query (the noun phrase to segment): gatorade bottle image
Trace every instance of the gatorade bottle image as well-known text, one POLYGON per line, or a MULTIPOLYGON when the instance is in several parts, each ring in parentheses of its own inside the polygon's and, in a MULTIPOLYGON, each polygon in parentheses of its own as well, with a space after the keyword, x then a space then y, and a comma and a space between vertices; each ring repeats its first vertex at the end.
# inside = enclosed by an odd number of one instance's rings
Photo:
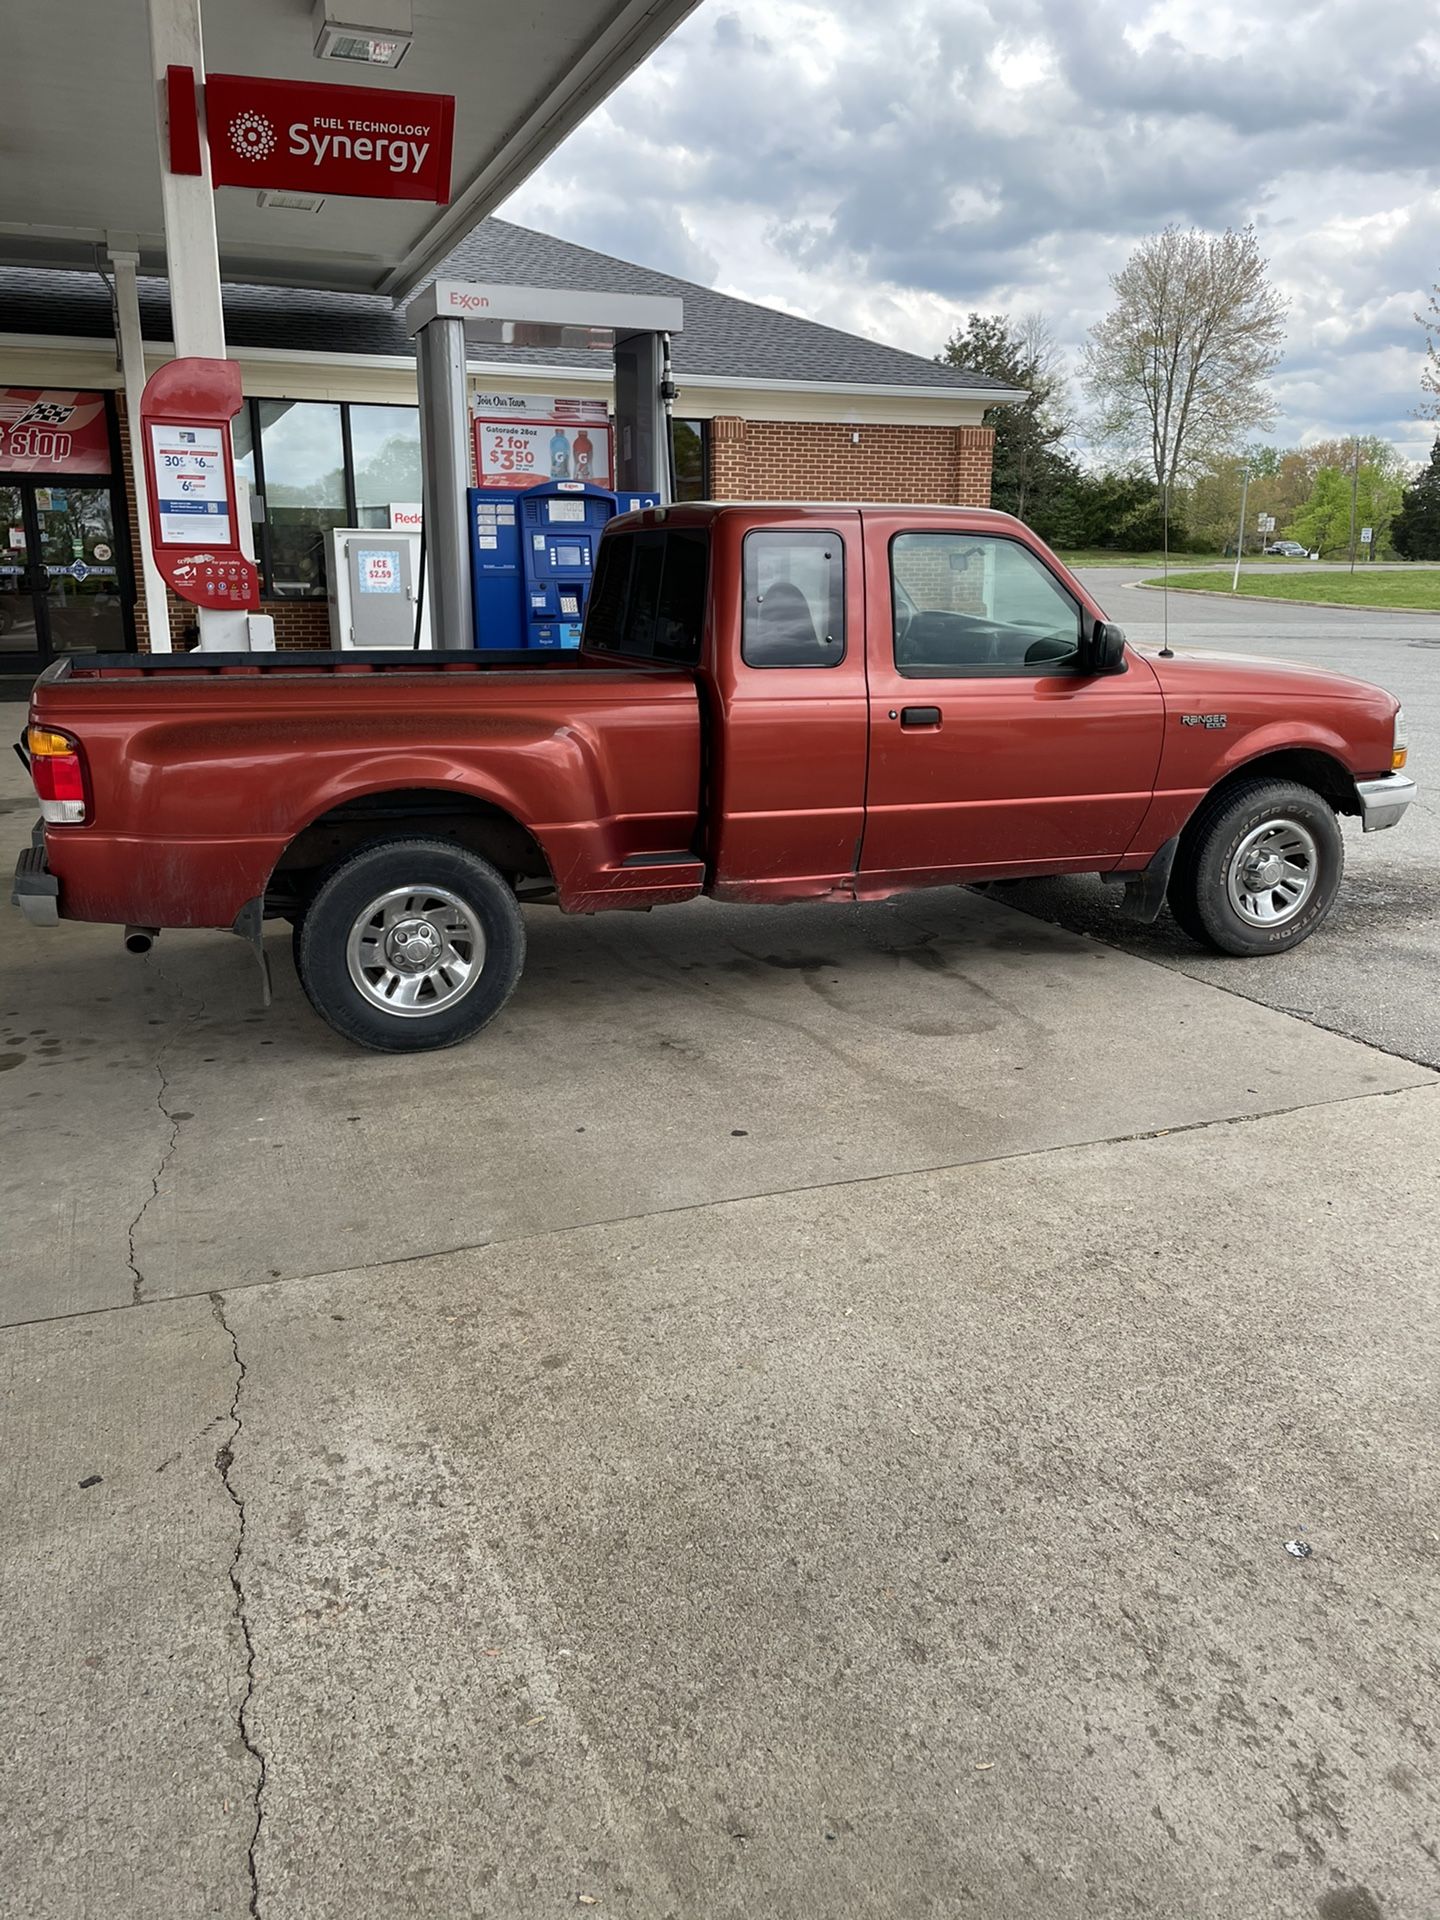
POLYGON ((593 444, 583 427, 575 436, 573 447, 576 478, 585 481, 593 479, 593 444))
POLYGON ((564 431, 557 427, 550 443, 550 473, 552 479, 565 479, 570 477, 570 446, 564 431))

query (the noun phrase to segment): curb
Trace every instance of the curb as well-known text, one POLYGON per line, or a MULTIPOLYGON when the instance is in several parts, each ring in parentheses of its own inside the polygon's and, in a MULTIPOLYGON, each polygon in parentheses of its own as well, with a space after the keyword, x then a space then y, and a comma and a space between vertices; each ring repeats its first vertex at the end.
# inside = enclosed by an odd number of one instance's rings
POLYGON ((1219 598, 1231 603, 1256 602, 1263 604, 1281 604, 1294 607, 1312 607, 1356 613, 1430 619, 1440 619, 1440 610, 1376 607, 1353 602, 1334 602, 1318 600, 1302 600, 1289 597, 1246 593, 1242 595, 1228 590, 1198 589, 1174 585, 1169 588, 1146 581, 1134 580, 1122 583, 1127 587, 1160 593, 1171 591, 1182 592, 1192 597, 1219 598))

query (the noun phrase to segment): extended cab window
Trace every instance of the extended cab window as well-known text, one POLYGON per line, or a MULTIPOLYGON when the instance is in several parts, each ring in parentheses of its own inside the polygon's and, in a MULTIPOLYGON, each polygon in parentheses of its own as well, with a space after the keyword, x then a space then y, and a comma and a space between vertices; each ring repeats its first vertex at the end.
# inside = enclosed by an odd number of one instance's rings
POLYGON ((838 533, 757 529, 744 539, 742 659, 750 667, 827 667, 837 665, 844 657, 844 549, 838 533))
POLYGON ((709 539, 705 530, 684 528, 618 534, 601 538, 594 580, 585 618, 583 644, 588 649, 674 664, 697 665, 700 659, 705 613, 709 539))
POLYGON ((891 543, 895 662, 899 674, 909 677, 1034 675, 1078 671, 1082 612, 1077 601, 1026 547, 1015 540, 981 533, 916 533, 898 534, 891 543))

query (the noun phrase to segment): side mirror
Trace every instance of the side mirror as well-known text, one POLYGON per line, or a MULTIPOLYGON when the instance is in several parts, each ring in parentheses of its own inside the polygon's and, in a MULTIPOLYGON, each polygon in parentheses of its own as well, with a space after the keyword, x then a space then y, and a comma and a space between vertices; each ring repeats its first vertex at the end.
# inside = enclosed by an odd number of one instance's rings
POLYGON ((1101 620, 1096 621, 1083 652, 1083 664, 1086 671, 1094 675, 1111 675, 1127 672, 1125 652, 1126 640, 1124 629, 1115 623, 1101 620))

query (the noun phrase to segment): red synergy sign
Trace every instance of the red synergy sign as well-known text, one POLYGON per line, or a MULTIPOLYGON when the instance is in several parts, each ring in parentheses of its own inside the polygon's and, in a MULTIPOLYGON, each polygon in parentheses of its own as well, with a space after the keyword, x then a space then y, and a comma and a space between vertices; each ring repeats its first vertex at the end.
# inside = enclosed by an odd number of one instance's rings
MULTIPOLYGON (((449 202, 455 100, 448 96, 211 73, 205 81, 206 120, 214 185, 268 188, 322 195, 449 202)), ((172 166, 175 128, 172 108, 172 166)))
POLYGON ((0 471, 52 474, 103 475, 110 473, 110 442, 104 395, 100 392, 0 387, 0 471))

